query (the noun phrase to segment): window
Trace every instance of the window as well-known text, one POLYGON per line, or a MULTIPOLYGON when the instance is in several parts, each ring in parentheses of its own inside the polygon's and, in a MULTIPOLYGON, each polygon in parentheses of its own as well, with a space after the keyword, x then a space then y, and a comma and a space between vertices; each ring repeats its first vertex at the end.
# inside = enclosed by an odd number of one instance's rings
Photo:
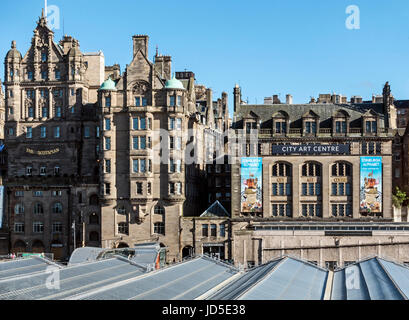
POLYGON ((283 163, 278 163, 273 166, 272 171, 273 173, 271 174, 275 177, 291 177, 292 175, 292 169, 291 165, 283 163))
POLYGON ((47 134, 46 136, 46 128, 45 126, 41 126, 40 129, 40 137, 42 138, 46 138, 47 134))
POLYGON ((139 97, 135 97, 135 106, 141 106, 141 98, 139 97))
POLYGON ((17 233, 24 233, 25 231, 25 227, 24 223, 15 223, 14 228, 14 232, 17 233))
POLYGON ((143 184, 141 182, 137 182, 136 185, 136 193, 139 195, 143 195, 143 184))
POLYGON ((287 123, 283 121, 276 121, 275 124, 275 133, 278 134, 286 134, 287 132, 287 123))
POLYGON ((220 237, 224 238, 225 236, 225 226, 224 224, 220 224, 219 227, 220 233, 220 237))
POLYGON ((302 175, 303 177, 312 176, 321 176, 321 167, 319 164, 313 163, 307 163, 302 166, 302 175))
POLYGON ((292 215, 292 205, 289 203, 283 204, 285 203, 282 203, 278 204, 272 204, 272 216, 275 217, 282 216, 280 217, 288 216, 286 217, 291 217, 292 215))
POLYGON ((106 159, 105 162, 105 173, 111 173, 111 161, 110 159, 106 159))
POLYGON ((43 52, 41 56, 41 60, 42 62, 46 62, 47 60, 47 53, 43 52))
POLYGON ((29 107, 28 110, 28 116, 31 118, 35 117, 34 116, 34 108, 33 107, 29 107))
POLYGON ((146 119, 144 118, 140 118, 140 130, 146 130, 146 119))
POLYGON ((207 224, 203 224, 202 227, 202 236, 204 237, 208 237, 208 226, 207 224))
POLYGON ((24 197, 24 191, 22 191, 18 190, 20 191, 15 191, 15 197, 24 197))
POLYGON ((215 224, 211 224, 210 227, 210 232, 211 230, 210 235, 212 237, 217 237, 217 225, 215 224))
POLYGON ((171 182, 170 184, 169 182, 169 193, 171 194, 175 194, 175 183, 171 182))
POLYGON ((146 159, 140 159, 140 171, 141 173, 145 173, 146 171, 146 159))
POLYGON ((175 106, 175 96, 170 96, 170 106, 175 106))
POLYGON ((317 130, 316 122, 314 121, 306 121, 305 124, 305 132, 308 134, 316 134, 317 130))
POLYGON ((41 222, 34 222, 33 225, 33 233, 43 233, 44 229, 44 224, 41 222))
POLYGON ((138 173, 139 171, 139 160, 135 159, 133 161, 133 171, 134 173, 138 173))
POLYGON ((48 107, 42 107, 42 116, 43 118, 47 118, 48 116, 48 107))
POLYGON ((154 233, 156 234, 165 235, 165 224, 163 222, 159 222, 154 224, 154 233))
POLYGON ((160 215, 164 215, 165 213, 165 209, 161 206, 155 206, 154 211, 154 213, 160 215))
POLYGON ((98 225, 99 223, 99 218, 97 214, 96 213, 92 213, 89 218, 89 223, 93 225, 98 225))
POLYGON ((32 127, 27 127, 26 130, 26 138, 31 139, 32 137, 32 127))
POLYGON ((57 234, 59 234, 63 232, 63 226, 61 222, 54 222, 52 225, 52 233, 57 234))
POLYGON ((62 191, 60 190, 53 190, 52 192, 52 196, 55 197, 61 197, 62 195, 62 191))
POLYGON ((377 131, 377 121, 373 121, 374 120, 370 121, 366 121, 366 132, 369 133, 376 133, 377 131))
POLYGON ((105 183, 105 193, 106 195, 110 195, 111 193, 110 183, 105 183))
POLYGON ((177 106, 181 106, 182 104, 182 96, 177 96, 177 106))
POLYGON ((125 222, 121 222, 123 223, 118 223, 118 232, 119 234, 123 234, 127 235, 129 232, 129 224, 125 222))
POLYGON ((60 80, 61 76, 61 72, 59 70, 55 70, 55 76, 56 80, 60 80))
POLYGON ((90 127, 86 126, 84 128, 84 138, 90 138, 90 127))
POLYGON ((60 174, 60 167, 59 166, 55 166, 54 169, 54 175, 57 176, 60 174))
POLYGON ((46 175, 46 170, 47 172, 46 167, 42 166, 41 168, 40 166, 40 175, 42 176, 46 175))
POLYGON ((107 131, 111 130, 111 120, 109 118, 105 118, 105 130, 107 131))
POLYGON ((42 70, 41 75, 42 80, 46 80, 48 76, 48 72, 47 71, 43 71, 42 70))
POLYGON ((35 191, 33 191, 33 197, 43 197, 43 191, 39 190, 35 191))
POLYGON ((62 213, 63 209, 62 204, 58 202, 54 204, 52 208, 52 213, 54 213, 58 214, 62 213))
POLYGON ((60 127, 55 127, 54 130, 54 138, 60 138, 60 127))
POLYGON ((322 215, 321 209, 322 210, 321 204, 317 203, 311 203, 307 204, 305 203, 303 204, 302 205, 302 214, 304 217, 308 217, 308 216, 312 217, 314 216, 321 217, 322 215))
POLYGON ((34 78, 34 76, 33 71, 28 71, 28 80, 33 80, 34 78))
POLYGON ((16 204, 14 208, 15 215, 16 214, 23 214, 24 212, 24 204, 20 203, 18 204, 16 204))
POLYGON ((147 98, 144 98, 143 96, 142 101, 142 106, 147 106, 147 98))
POLYGON ((170 130, 174 130, 175 128, 175 118, 170 118, 169 121, 169 128, 170 130))
POLYGON ((105 106, 107 107, 111 107, 111 97, 106 97, 105 102, 105 106))
POLYGON ((60 106, 56 106, 55 109, 55 116, 58 118, 62 117, 61 116, 61 108, 60 106))
POLYGON ((176 128, 177 130, 181 130, 182 128, 182 119, 178 118, 176 120, 176 128))
POLYGON ((34 214, 43 214, 44 212, 43 205, 40 203, 36 203, 34 206, 34 214))
POLYGON ((335 122, 336 128, 336 133, 346 133, 347 129, 346 121, 337 121, 335 122))
POLYGON ((109 137, 105 137, 105 150, 111 150, 111 138, 109 137))
POLYGON ((133 130, 139 130, 139 118, 133 118, 133 130))
POLYGON ((8 128, 8 134, 9 136, 13 136, 14 134, 14 129, 12 128, 8 128))

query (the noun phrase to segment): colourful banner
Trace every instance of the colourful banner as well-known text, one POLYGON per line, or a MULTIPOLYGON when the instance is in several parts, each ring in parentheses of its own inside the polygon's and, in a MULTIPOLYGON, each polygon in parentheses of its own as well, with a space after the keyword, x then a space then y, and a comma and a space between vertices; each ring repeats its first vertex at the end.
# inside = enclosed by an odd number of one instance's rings
POLYGON ((361 214, 366 215, 375 215, 379 216, 382 212, 382 157, 361 157, 360 168, 360 210, 361 214))
POLYGON ((241 212, 246 213, 259 213, 263 212, 262 203, 262 158, 242 158, 241 161, 241 212))

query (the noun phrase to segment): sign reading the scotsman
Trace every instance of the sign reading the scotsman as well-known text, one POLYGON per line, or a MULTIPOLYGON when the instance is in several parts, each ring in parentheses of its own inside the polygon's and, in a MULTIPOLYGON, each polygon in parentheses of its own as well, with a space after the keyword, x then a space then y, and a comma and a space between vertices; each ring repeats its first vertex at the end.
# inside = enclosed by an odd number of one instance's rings
POLYGON ((259 213, 263 211, 262 204, 262 158, 242 158, 241 161, 241 211, 247 213, 259 213))
POLYGON ((272 145, 272 153, 275 154, 350 154, 350 144, 337 144, 325 145, 315 144, 313 145, 272 145))
POLYGON ((361 157, 360 166, 360 210, 361 214, 369 214, 380 215, 382 211, 382 157, 361 157))

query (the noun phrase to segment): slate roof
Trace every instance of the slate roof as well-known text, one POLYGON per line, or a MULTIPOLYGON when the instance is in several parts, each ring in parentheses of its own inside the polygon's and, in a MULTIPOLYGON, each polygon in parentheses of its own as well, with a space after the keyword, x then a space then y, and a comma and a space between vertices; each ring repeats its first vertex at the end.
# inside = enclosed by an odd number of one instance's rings
POLYGON ((200 217, 230 217, 229 213, 227 211, 223 206, 217 199, 206 211, 202 213, 200 217))
POLYGON ((257 117, 261 122, 261 128, 271 128, 273 115, 281 111, 287 112, 292 127, 297 128, 301 127, 302 116, 312 112, 319 116, 321 127, 331 127, 332 122, 331 121, 332 117, 340 111, 346 112, 350 115, 351 127, 361 127, 361 116, 370 110, 372 110, 379 116, 380 122, 380 126, 384 128, 383 104, 379 103, 373 104, 295 104, 289 105, 285 104, 263 105, 240 105, 235 114, 235 127, 238 128, 238 122, 244 118, 249 117, 257 117))

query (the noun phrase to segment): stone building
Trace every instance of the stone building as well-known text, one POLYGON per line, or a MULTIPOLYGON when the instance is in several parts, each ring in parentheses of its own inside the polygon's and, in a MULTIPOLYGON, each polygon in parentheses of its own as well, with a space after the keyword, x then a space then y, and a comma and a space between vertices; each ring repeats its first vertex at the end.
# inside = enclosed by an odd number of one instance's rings
POLYGON ((220 117, 218 124, 221 128, 228 125, 227 95, 223 94, 223 99, 213 103, 212 90, 196 83, 193 72, 178 72, 172 77, 171 57, 160 55, 157 50, 153 63, 148 58, 148 48, 149 36, 136 34, 133 38, 133 58, 122 75, 113 66, 106 69, 109 77, 102 85, 98 92, 99 115, 99 124, 101 128, 100 178, 102 209, 102 236, 101 243, 103 247, 131 247, 138 243, 155 241, 168 248, 168 260, 180 260, 182 256, 182 221, 184 216, 197 216, 206 206, 206 186, 203 182, 205 175, 208 142, 213 141, 220 132, 215 125, 214 116, 220 117), (213 111, 213 106, 218 106, 217 112, 213 111))
POLYGON ((314 99, 308 104, 286 104, 276 103, 260 105, 249 105, 241 102, 241 87, 234 88, 234 121, 232 126, 236 131, 243 130, 246 139, 241 154, 237 154, 232 167, 232 255, 236 263, 252 265, 262 263, 282 254, 294 254, 321 265, 339 266, 372 254, 380 254, 405 262, 409 261, 408 246, 409 224, 395 223, 392 205, 393 145, 397 129, 397 114, 388 82, 384 88, 382 99, 369 102, 353 99, 348 104, 345 98, 336 99, 322 94, 316 103, 314 99), (247 185, 243 193, 243 158, 257 157, 262 159, 262 173, 258 181, 253 178, 246 180, 247 185), (263 209, 255 206, 256 210, 248 210, 250 200, 249 183, 254 184, 254 180, 262 185, 260 196, 263 209), (378 162, 378 169, 364 171, 364 163, 368 162, 378 162), (255 133, 257 140, 249 139, 250 133, 255 133))
POLYGON ((104 57, 102 53, 92 54, 81 53, 79 42, 72 37, 66 36, 57 44, 43 14, 39 19, 32 38, 30 48, 23 56, 18 50, 15 40, 5 58, 5 103, 6 109, 5 134, 5 144, 8 157, 7 168, 7 201, 5 213, 5 221, 10 233, 10 250, 14 252, 52 252, 57 259, 68 257, 74 247, 82 244, 99 245, 100 237, 99 189, 97 156, 99 141, 99 130, 96 109, 97 91, 104 78, 104 57), (73 243, 72 226, 76 231, 76 244, 73 243), (89 231, 83 226, 92 225, 89 231))

